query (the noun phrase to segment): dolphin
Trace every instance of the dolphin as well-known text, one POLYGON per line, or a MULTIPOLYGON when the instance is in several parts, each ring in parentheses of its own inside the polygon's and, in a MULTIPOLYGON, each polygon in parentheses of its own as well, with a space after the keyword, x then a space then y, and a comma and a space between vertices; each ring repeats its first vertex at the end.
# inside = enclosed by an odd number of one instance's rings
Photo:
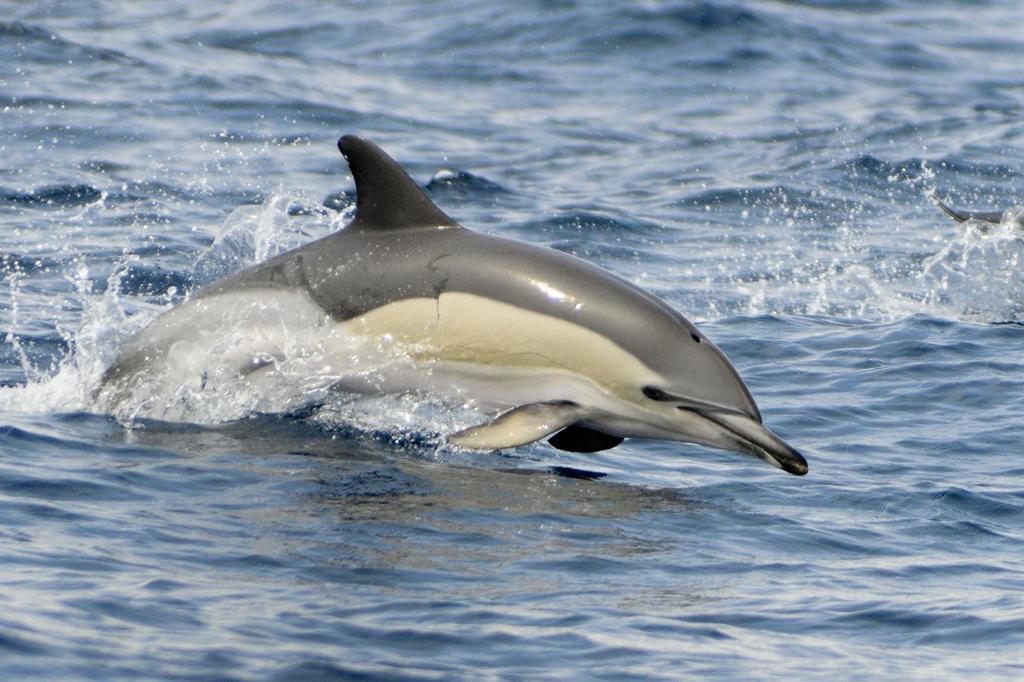
POLYGON ((545 439, 557 449, 590 453, 615 447, 629 437, 694 443, 753 455, 789 473, 803 476, 809 469, 803 456, 762 424, 761 414, 744 382, 721 350, 686 318, 656 296, 596 266, 565 253, 464 228, 435 205, 399 165, 375 144, 348 134, 337 142, 354 178, 357 198, 354 218, 340 231, 220 279, 156 319, 123 346, 103 377, 96 395, 109 404, 140 399, 134 390, 170 363, 196 375, 203 386, 216 373, 249 377, 268 376, 300 345, 315 360, 308 365, 314 373, 327 366, 332 388, 371 393, 428 391, 460 398, 492 415, 487 421, 449 435, 450 443, 474 450, 512 448, 545 439), (234 318, 228 339, 209 335, 234 318))
MULTIPOLYGON (((1006 216, 1006 212, 986 211, 971 211, 953 208, 941 201, 942 200, 934 199, 940 209, 959 223, 970 221, 993 224, 1001 224, 1006 216)), ((1012 218, 1018 226, 1024 226, 1024 215, 1017 215, 1012 218)))

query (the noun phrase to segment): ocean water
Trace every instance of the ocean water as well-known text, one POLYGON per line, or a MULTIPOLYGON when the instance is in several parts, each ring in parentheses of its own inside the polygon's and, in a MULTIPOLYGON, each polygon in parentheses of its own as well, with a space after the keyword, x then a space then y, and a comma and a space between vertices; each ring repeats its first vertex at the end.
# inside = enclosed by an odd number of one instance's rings
POLYGON ((1024 667, 1024 233, 1014 220, 1024 202, 1024 7, 1014 0, 706 1, 603 3, 572 1, 128 3, 0 1, 0 676, 6 679, 849 679, 1021 679, 1024 667), (569 454, 541 445, 494 453, 465 453, 445 446, 443 435, 461 416, 424 396, 331 400, 316 410, 261 410, 246 395, 200 395, 174 420, 101 412, 91 397, 101 372, 131 333, 208 281, 339 228, 352 213, 352 181, 334 143, 344 133, 364 134, 402 162, 442 208, 468 226, 575 253, 655 292, 685 313, 725 350, 752 390, 768 425, 807 455, 811 474, 793 478, 750 458, 685 444, 633 441, 595 455, 569 454), (1000 225, 954 224, 935 207, 935 197, 958 207, 1008 212, 1000 225))

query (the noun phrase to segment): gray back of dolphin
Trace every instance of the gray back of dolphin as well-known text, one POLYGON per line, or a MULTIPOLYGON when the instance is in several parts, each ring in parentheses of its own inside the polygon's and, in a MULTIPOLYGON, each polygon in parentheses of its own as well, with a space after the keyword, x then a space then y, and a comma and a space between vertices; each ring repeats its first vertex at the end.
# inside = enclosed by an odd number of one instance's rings
POLYGON ((655 296, 587 262, 561 252, 466 229, 436 207, 404 170, 375 144, 354 136, 343 136, 337 144, 352 170, 357 190, 356 216, 348 226, 336 233, 215 282, 197 293, 197 298, 248 288, 305 288, 314 301, 336 320, 346 321, 387 304, 409 298, 436 298, 447 291, 472 294, 577 324, 601 334, 650 365, 651 369, 666 377, 685 376, 696 391, 688 396, 693 403, 711 407, 740 405, 743 412, 760 422, 760 414, 747 389, 719 349, 685 318, 655 296), (664 340, 684 338, 685 348, 664 348, 664 340), (732 381, 722 381, 722 365, 729 367, 732 381))

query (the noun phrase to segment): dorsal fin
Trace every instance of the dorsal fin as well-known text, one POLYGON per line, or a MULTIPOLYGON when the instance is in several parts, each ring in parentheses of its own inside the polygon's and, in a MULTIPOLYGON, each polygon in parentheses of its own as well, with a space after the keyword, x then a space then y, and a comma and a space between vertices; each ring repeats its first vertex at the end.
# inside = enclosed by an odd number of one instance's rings
POLYGON ((356 213, 353 220, 346 229, 358 229, 378 231, 399 230, 420 227, 458 227, 457 223, 437 207, 401 167, 379 147, 373 143, 353 135, 345 135, 338 140, 338 147, 349 166, 355 182, 357 194, 356 213))

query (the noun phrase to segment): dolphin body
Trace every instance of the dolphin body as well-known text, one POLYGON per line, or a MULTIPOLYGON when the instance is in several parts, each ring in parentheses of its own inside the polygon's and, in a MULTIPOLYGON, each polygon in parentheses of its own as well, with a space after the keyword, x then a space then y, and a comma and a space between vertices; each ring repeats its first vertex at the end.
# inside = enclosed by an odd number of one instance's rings
POLYGON ((690 442, 754 455, 791 474, 802 475, 809 469, 804 457, 765 427, 748 389, 723 353, 686 318, 655 296, 587 262, 561 252, 466 229, 440 210, 394 160, 372 142, 346 135, 337 143, 354 176, 357 196, 355 218, 342 230, 218 280, 161 316, 128 342, 103 377, 97 396, 109 402, 137 400, 133 390, 162 365, 176 363, 204 378, 213 370, 197 360, 212 342, 204 335, 232 316, 245 318, 218 360, 229 375, 254 377, 272 372, 298 338, 317 338, 335 388, 372 393, 431 391, 465 398, 497 414, 492 420, 453 434, 449 442, 472 449, 511 448, 546 438, 556 449, 589 453, 613 447, 630 437, 690 442), (389 362, 349 344, 354 338, 388 349, 389 362))
MULTIPOLYGON (((960 223, 971 221, 1000 225, 1007 216, 1007 212, 987 211, 972 211, 953 208, 940 200, 936 199, 936 202, 940 209, 956 221, 960 223)), ((1019 214, 1011 217, 1017 226, 1024 227, 1024 216, 1019 214)))

